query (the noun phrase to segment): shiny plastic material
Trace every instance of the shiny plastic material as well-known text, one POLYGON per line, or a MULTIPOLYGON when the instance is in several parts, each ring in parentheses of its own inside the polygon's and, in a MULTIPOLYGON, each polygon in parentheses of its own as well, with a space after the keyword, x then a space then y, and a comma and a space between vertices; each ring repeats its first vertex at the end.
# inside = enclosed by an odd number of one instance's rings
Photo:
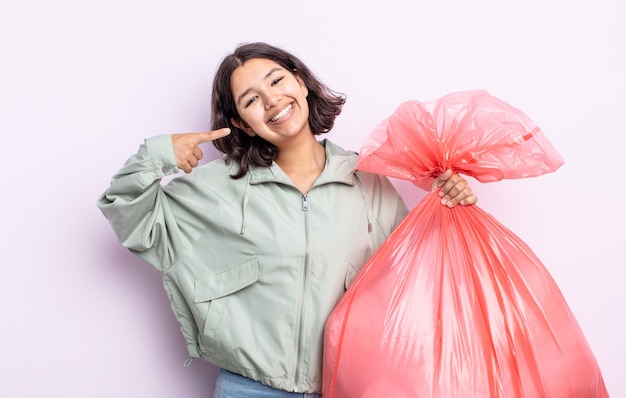
MULTIPOLYGON (((449 208, 442 206, 436 191, 428 194, 409 214, 363 268, 333 311, 326 325, 324 355, 324 398, 493 397, 539 398, 544 397, 608 397, 599 367, 581 330, 555 282, 530 248, 513 233, 477 205, 449 208)), ((485 181, 536 176, 556 170, 564 161, 539 128, 522 112, 482 91, 469 91, 451 94, 430 103, 407 102, 374 130, 362 147, 358 168, 369 171, 410 180, 428 190, 435 175, 449 168, 485 181)))

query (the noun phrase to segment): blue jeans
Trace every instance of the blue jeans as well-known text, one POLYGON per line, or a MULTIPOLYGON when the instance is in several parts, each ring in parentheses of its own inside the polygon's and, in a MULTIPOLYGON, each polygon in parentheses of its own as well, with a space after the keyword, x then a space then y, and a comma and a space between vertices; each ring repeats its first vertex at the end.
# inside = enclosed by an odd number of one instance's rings
POLYGON ((272 388, 261 383, 233 373, 223 369, 220 369, 216 384, 215 390, 213 398, 321 398, 321 394, 311 394, 297 393, 279 390, 272 388))

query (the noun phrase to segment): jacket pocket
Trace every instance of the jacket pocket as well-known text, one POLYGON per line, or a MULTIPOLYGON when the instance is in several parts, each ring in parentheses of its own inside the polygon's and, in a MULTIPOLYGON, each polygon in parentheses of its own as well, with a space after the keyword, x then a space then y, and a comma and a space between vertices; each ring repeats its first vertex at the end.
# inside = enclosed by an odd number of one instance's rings
POLYGON ((232 312, 238 312, 246 313, 239 302, 246 297, 245 289, 258 282, 259 270, 257 255, 211 274, 196 277, 194 283, 194 302, 198 308, 205 307, 203 313, 205 318, 199 323, 204 325, 199 334, 200 351, 205 358, 219 366, 224 367, 229 359, 232 344, 229 340, 238 327, 228 320, 233 316, 232 312))
POLYGON ((242 289, 254 283, 258 280, 258 261, 256 257, 246 260, 215 273, 194 278, 194 302, 197 303, 209 301, 226 296, 242 289))

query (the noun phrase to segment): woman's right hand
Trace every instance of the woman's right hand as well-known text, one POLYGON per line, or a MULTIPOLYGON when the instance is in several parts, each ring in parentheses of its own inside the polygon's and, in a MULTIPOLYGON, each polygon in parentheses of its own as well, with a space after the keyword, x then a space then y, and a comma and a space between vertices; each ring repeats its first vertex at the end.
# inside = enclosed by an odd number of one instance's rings
POLYGON ((203 158, 203 153, 199 145, 203 143, 212 141, 230 134, 230 128, 224 128, 208 132, 175 134, 172 135, 172 142, 176 161, 178 168, 182 170, 186 173, 190 173, 194 167, 195 167, 199 164, 199 160, 203 158))

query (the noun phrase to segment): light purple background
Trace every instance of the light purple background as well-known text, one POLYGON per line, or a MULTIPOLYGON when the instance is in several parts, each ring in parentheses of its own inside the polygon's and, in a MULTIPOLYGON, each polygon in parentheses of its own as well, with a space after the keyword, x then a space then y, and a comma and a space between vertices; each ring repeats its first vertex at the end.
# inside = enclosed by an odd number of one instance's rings
MULTIPOLYGON (((451 91, 482 88, 520 108, 537 121, 567 161, 557 173, 532 179, 473 185, 483 207, 526 241, 537 253, 557 281, 579 321, 600 364, 612 397, 625 397, 626 307, 624 163, 626 94, 626 16, 619 1, 523 1, 508 4, 498 1, 381 1, 370 7, 368 2, 315 1, 307 2, 116 0, 3 0, 0 4, 0 151, 5 170, 1 190, 1 282, 0 397, 211 397, 216 369, 198 359, 185 369, 186 350, 162 287, 159 273, 121 248, 94 203, 113 175, 147 135, 205 130, 209 122, 209 95, 211 79, 218 62, 240 42, 264 40, 296 52, 331 87, 348 95, 348 102, 329 137, 341 145, 358 150, 366 134, 404 99, 432 100, 451 91)), ((423 195, 409 184, 396 182, 410 205, 423 195)))

